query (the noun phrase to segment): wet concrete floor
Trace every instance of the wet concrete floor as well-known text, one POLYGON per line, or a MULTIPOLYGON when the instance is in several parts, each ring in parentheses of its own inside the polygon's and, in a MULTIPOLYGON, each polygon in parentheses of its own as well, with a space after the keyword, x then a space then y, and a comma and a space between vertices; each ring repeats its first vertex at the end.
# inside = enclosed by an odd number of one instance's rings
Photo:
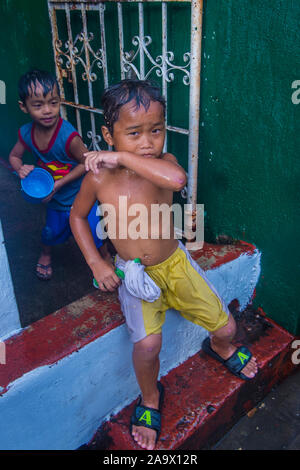
POLYGON ((32 204, 24 200, 20 190, 20 179, 0 163, 0 217, 3 233, 15 294, 20 316, 21 326, 24 327, 52 313, 62 307, 80 298, 93 290, 91 271, 85 262, 77 245, 72 237, 64 244, 53 248, 53 278, 48 281, 39 280, 35 273, 35 268, 40 252, 40 238, 41 230, 44 224, 45 208, 44 204, 32 204))
POLYGON ((252 410, 239 421, 213 448, 215 450, 300 450, 300 370, 299 370, 287 378, 277 386, 252 410))

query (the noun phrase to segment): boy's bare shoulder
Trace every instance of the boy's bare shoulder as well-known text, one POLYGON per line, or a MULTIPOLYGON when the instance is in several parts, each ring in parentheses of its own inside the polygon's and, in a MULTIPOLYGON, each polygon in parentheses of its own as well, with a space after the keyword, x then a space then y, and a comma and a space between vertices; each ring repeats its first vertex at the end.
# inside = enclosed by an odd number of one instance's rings
POLYGON ((109 171, 108 169, 103 168, 96 174, 91 171, 92 170, 88 171, 83 180, 82 187, 83 187, 85 191, 96 193, 105 185, 106 185, 108 181, 109 171))
POLYGON ((97 174, 95 173, 91 170, 88 171, 85 177, 85 178, 89 184, 97 186, 97 185, 101 184, 108 178, 110 171, 110 170, 105 168, 101 168, 97 174))

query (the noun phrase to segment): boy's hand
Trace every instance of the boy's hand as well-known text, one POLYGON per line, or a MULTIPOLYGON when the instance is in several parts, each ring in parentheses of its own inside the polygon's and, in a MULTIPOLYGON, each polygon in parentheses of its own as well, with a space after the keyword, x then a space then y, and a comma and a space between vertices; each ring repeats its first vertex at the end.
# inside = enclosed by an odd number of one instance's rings
POLYGON ((101 291, 105 292, 109 291, 112 292, 119 286, 121 282, 119 278, 116 274, 113 265, 105 261, 98 265, 93 268, 93 275, 97 282, 101 291))
POLYGON ((30 172, 34 170, 35 166, 33 165, 29 165, 25 164, 21 166, 17 172, 17 173, 21 179, 23 179, 27 177, 30 172))
POLYGON ((62 178, 60 179, 55 181, 54 184, 53 190, 47 197, 42 200, 43 203, 47 203, 51 200, 54 195, 62 186, 61 182, 62 178))
POLYGON ((100 168, 107 168, 111 169, 119 166, 120 152, 104 151, 91 151, 93 152, 88 152, 84 154, 85 158, 85 167, 86 171, 91 170, 93 173, 98 174, 100 168))

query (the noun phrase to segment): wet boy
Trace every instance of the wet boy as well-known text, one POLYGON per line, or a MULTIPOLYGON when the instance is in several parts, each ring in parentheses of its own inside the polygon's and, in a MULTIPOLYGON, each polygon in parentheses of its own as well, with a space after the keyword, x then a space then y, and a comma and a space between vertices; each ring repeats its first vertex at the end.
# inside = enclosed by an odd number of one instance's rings
MULTIPOLYGON (((235 333, 235 322, 217 293, 207 280, 204 273, 192 259, 183 245, 172 235, 168 238, 163 237, 163 227, 159 226, 159 237, 134 239, 121 237, 118 230, 126 215, 128 229, 134 217, 130 211, 132 204, 143 204, 151 215, 152 204, 172 204, 173 192, 181 190, 186 182, 186 176, 173 155, 163 152, 165 133, 165 104, 158 89, 147 81, 126 80, 109 88, 104 94, 102 103, 106 125, 102 127, 103 138, 115 151, 91 152, 87 154, 86 168, 91 170, 84 179, 79 193, 74 202, 70 218, 72 231, 102 291, 111 291, 119 286, 119 297, 131 338, 134 343, 133 362, 136 375, 141 391, 141 397, 131 420, 131 434, 140 447, 153 450, 160 431, 160 415, 164 388, 157 380, 159 372, 159 356, 161 345, 161 330, 167 308, 175 308, 186 318, 210 331, 212 335, 205 349, 222 361, 236 355, 236 349, 231 342, 235 333), (117 265, 139 257, 149 277, 161 288, 161 296, 151 303, 130 294, 114 272, 114 267, 101 258, 93 242, 86 218, 96 200, 114 206, 116 211, 116 238, 111 240, 118 254, 117 265), (128 215, 121 213, 120 196, 127 198, 128 215)), ((249 351, 243 351, 243 367, 239 367, 240 376, 246 379, 254 377, 257 370, 256 362, 249 351)), ((143 221, 151 227, 151 219, 143 221)))
MULTIPOLYGON (((83 154, 87 149, 78 133, 72 125, 60 117, 60 99, 57 81, 51 74, 38 70, 34 70, 23 75, 19 81, 20 109, 31 117, 32 122, 24 125, 19 129, 19 137, 9 156, 9 160, 12 167, 21 179, 25 178, 36 166, 23 164, 23 155, 26 150, 32 153, 37 159, 36 165, 47 170, 54 177, 54 188, 52 192, 43 202, 47 203, 46 224, 42 232, 42 250, 36 268, 36 275, 43 280, 48 280, 52 277, 51 254, 51 247, 66 241, 71 234, 69 223, 69 215, 71 206, 80 186, 85 171, 83 154)), ((96 226, 98 222, 95 205, 92 209, 89 218, 97 247, 102 246, 102 241, 96 236, 96 226)))

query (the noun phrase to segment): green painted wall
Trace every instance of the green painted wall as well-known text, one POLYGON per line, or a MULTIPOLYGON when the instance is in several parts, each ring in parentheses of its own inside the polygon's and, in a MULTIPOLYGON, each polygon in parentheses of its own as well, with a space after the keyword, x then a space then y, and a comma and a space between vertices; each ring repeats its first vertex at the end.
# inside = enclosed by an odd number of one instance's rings
MULTIPOLYGON (((292 83, 300 78, 300 55, 299 40, 300 0, 205 0, 204 4, 203 45, 201 88, 200 146, 199 165, 199 202, 204 203, 206 214, 205 228, 207 241, 215 241, 218 235, 223 234, 255 244, 262 253, 262 274, 257 290, 256 305, 263 307, 267 314, 294 334, 300 334, 300 311, 296 296, 299 283, 300 258, 297 245, 300 227, 299 190, 299 120, 300 106, 292 103, 292 83)), ((17 128, 24 122, 24 115, 18 110, 16 85, 19 75, 32 66, 54 70, 49 21, 46 0, 0 0, 0 79, 6 83, 7 105, 0 105, 0 126, 1 130, 0 157, 7 158, 9 150, 15 141, 17 128)), ((189 22, 181 7, 169 18, 170 28, 178 33, 169 48, 186 50, 184 30, 189 29, 189 22)), ((180 126, 187 109, 184 92, 177 96, 169 111, 180 126)), ((187 168, 185 143, 176 140, 170 143, 181 163, 187 168)), ((112 65, 113 75, 117 74, 112 65)))
POLYGON ((0 105, 0 127, 1 131, 0 157, 7 158, 10 150, 17 138, 17 130, 28 118, 18 109, 18 99, 17 84, 19 77, 31 67, 35 67, 43 69, 50 69, 54 72, 54 65, 51 41, 51 37, 47 5, 46 1, 42 0, 26 0, 0 0, 0 80, 4 81, 6 86, 6 105, 0 105))
POLYGON ((297 299, 300 275, 300 257, 297 244, 300 229, 299 186, 300 169, 299 152, 300 129, 299 125, 300 105, 292 104, 292 81, 300 79, 300 2, 292 0, 279 1, 207 0, 205 4, 204 29, 204 54, 202 66, 202 85, 201 126, 199 172, 199 199, 204 202, 207 213, 206 226, 207 239, 213 239, 221 233, 256 244, 262 253, 262 275, 257 290, 256 304, 262 306, 267 314, 293 333, 300 333, 300 309, 297 299))

